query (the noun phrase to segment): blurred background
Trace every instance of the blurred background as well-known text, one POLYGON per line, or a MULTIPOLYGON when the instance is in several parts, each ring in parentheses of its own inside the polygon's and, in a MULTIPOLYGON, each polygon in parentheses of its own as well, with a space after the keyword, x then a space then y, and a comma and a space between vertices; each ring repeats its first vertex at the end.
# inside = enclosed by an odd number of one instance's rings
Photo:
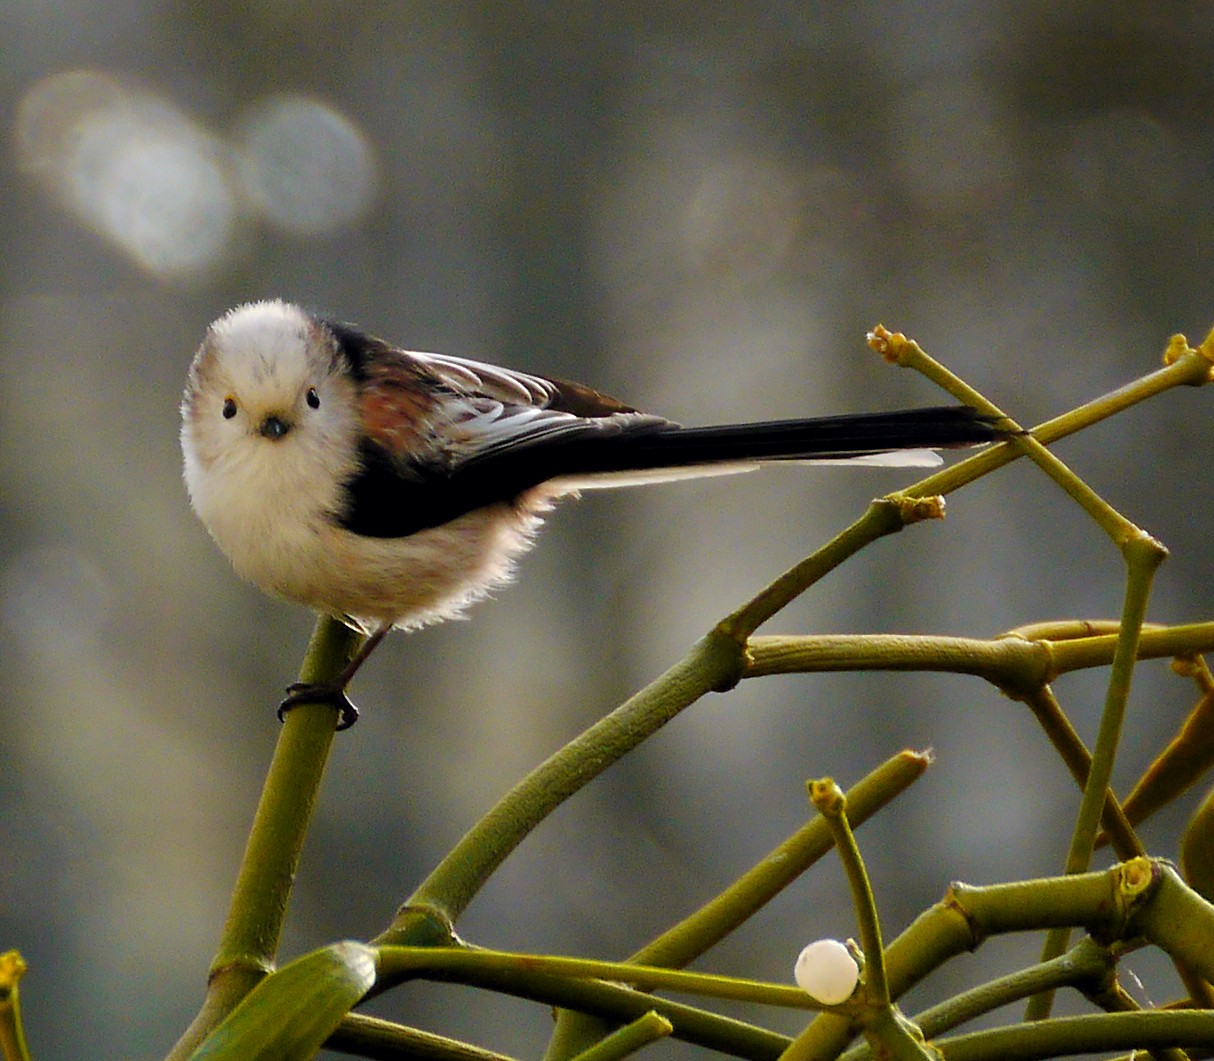
MULTIPOLYGON (((238 582, 190 511, 180 479, 177 408, 187 364, 209 321, 242 300, 285 296, 404 344, 575 378, 679 421, 705 423, 935 404, 942 399, 922 378, 886 367, 863 344, 875 322, 905 331, 1024 423, 1039 422, 1153 369, 1172 332, 1200 342, 1214 318, 1214 10, 1208 4, 980 3, 408 3, 8 0, 0 9, 0 519, 0 949, 19 946, 31 965, 22 996, 37 1057, 159 1058, 195 1013, 277 726, 272 709, 298 667, 313 617, 238 582)), ((592 496, 559 510, 515 585, 462 622, 390 639, 355 684, 363 721, 338 739, 291 911, 284 955, 375 932, 461 833, 528 769, 676 660, 710 625, 908 478, 895 470, 781 469, 761 475, 592 496)), ((903 746, 936 748, 937 765, 917 787, 859 834, 890 936, 958 879, 981 883, 1059 871, 1078 795, 1023 710, 977 680, 932 674, 772 677, 702 701, 555 814, 503 867, 458 928, 483 945, 621 958, 724 886, 807 817, 803 780, 829 772, 846 786, 903 746)), ((876 544, 771 623, 766 632, 914 631, 987 636, 1036 619, 1116 616, 1124 580, 1120 555, 1054 486, 1019 464, 950 498, 948 519, 876 544)), ((1211 393, 1188 389, 1159 398, 1056 448, 1096 490, 1169 545, 1149 614, 1163 623, 1211 618, 1211 393)), ((834 863, 815 870, 701 964, 716 971, 788 981, 798 949, 812 938, 854 934, 849 901, 834 863)), ((522 1056, 537 1056, 551 1027, 548 1010, 455 988, 412 985, 376 1001, 375 1012, 522 1056)), ((1138 672, 1117 782, 1123 791, 1192 704, 1193 689, 1156 662, 1138 672)), ((908 1005, 1033 960, 1040 942, 1015 938, 953 963, 908 1005)), ((1056 691, 1090 742, 1103 696, 1104 673, 1063 678, 1056 691)), ((1156 853, 1174 856, 1184 806, 1144 830, 1156 853)), ((1153 1002, 1177 988, 1137 965, 1153 1002)), ((739 1011, 793 1033, 797 1017, 739 1011)))

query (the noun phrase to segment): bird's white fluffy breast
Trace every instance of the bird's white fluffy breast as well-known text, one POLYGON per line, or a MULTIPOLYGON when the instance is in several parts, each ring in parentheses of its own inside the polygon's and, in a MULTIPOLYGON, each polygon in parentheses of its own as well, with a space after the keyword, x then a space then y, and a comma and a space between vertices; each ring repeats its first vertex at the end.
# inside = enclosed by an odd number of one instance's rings
POLYGON ((329 613, 352 618, 368 632, 386 622, 407 629, 461 615, 467 606, 484 598, 511 578, 515 559, 530 548, 541 521, 537 508, 499 503, 472 511, 442 525, 399 538, 369 538, 330 525, 323 533, 324 559, 312 572, 314 580, 296 599, 329 613))
POLYGON ((205 414, 187 417, 183 430, 186 484, 195 511, 240 575, 263 588, 299 600, 303 587, 317 583, 317 570, 325 564, 325 532, 342 508, 341 484, 356 471, 356 445, 353 431, 308 433, 296 427, 285 439, 271 440, 250 432, 224 437, 224 426, 205 414))
POLYGON ((239 575, 271 593, 330 614, 355 620, 366 632, 386 623, 411 627, 454 616, 509 578, 514 559, 528 548, 540 521, 534 510, 501 504, 470 512, 442 526, 399 538, 376 538, 352 533, 337 521, 327 472, 319 472, 305 454, 288 454, 283 444, 266 443, 274 462, 269 475, 261 459, 231 462, 222 474, 187 474, 195 509, 239 575))

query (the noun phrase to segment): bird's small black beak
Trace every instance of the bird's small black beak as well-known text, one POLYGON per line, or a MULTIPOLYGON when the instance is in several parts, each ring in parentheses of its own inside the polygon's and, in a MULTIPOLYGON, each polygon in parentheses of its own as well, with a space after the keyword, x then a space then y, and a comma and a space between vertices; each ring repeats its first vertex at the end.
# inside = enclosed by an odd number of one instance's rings
POLYGON ((259 429, 260 434, 267 439, 278 440, 285 436, 290 431, 290 424, 277 416, 272 415, 266 417, 262 422, 259 429))

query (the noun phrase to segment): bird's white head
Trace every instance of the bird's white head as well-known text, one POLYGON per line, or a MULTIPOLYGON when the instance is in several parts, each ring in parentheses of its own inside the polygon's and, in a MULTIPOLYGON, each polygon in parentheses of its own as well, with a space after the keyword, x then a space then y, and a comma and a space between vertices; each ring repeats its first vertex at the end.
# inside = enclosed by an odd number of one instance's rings
POLYGON ((342 380, 342 364, 326 327, 299 307, 278 300, 247 304, 232 310, 211 325, 191 365, 183 407, 184 426, 204 452, 197 454, 205 460, 218 458, 238 440, 256 437, 272 442, 283 440, 296 428, 306 430, 329 419, 324 399, 334 379, 342 380))
POLYGON ((340 486, 358 467, 358 388, 329 328, 294 304, 270 300, 237 307, 211 325, 192 363, 182 407, 182 442, 187 486, 195 509, 224 550, 232 555, 232 535, 253 533, 260 522, 291 511, 302 516, 329 511, 337 505, 340 486))

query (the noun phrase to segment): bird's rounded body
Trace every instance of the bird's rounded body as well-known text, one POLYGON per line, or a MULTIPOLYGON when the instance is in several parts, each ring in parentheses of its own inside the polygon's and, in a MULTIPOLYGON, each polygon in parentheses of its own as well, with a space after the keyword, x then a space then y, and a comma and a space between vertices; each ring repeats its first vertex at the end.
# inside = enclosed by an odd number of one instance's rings
POLYGON ((186 485, 195 511, 239 575, 269 593, 352 622, 368 633, 382 625, 415 626, 455 616, 509 579, 514 560, 529 548, 550 495, 538 487, 515 499, 472 510, 442 525, 401 537, 371 537, 346 529, 338 520, 349 505, 344 486, 358 473, 360 423, 349 411, 358 407, 354 384, 328 357, 317 357, 315 330, 289 307, 271 303, 258 314, 217 324, 219 341, 263 351, 264 356, 240 358, 201 357, 196 361, 183 409, 183 443, 186 485), (291 430, 282 438, 262 437, 256 423, 267 416, 293 417, 324 412, 310 418, 309 430, 291 430), (227 439, 214 431, 223 424, 223 401, 241 395, 237 416, 248 421, 227 439), (316 388, 320 409, 307 409, 308 388, 316 388))

